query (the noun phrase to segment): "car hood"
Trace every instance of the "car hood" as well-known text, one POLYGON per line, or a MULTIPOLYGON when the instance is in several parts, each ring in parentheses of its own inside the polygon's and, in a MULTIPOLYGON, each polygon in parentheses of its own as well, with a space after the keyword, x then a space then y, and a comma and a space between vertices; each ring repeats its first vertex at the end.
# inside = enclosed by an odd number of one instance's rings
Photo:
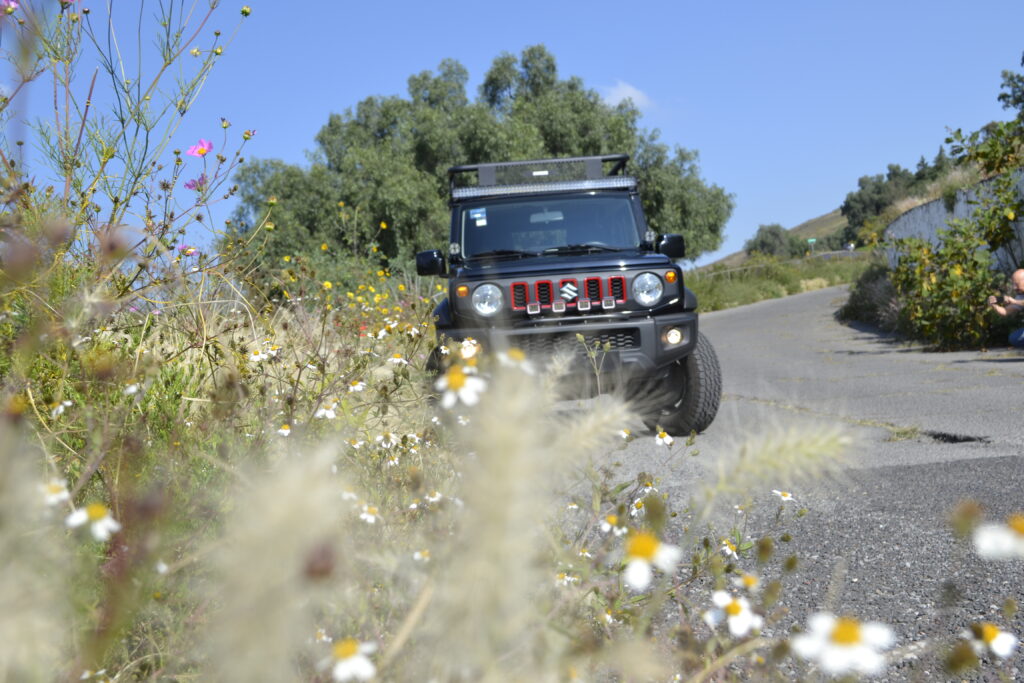
POLYGON ((626 250, 615 252, 600 252, 588 254, 551 255, 519 258, 502 258, 482 260, 471 260, 452 269, 452 276, 459 279, 479 279, 491 277, 524 276, 534 274, 566 273, 616 269, 627 270, 664 267, 672 264, 672 260, 663 254, 638 250, 626 250))

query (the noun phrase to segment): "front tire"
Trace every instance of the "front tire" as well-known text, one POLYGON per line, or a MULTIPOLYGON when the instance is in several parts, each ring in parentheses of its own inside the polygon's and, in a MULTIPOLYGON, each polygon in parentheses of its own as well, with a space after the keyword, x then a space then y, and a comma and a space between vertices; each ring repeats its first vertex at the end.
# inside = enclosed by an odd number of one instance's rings
POLYGON ((654 415, 645 420, 646 425, 653 429, 659 426, 668 433, 679 436, 688 435, 692 432, 700 433, 708 428, 716 416, 720 405, 722 389, 721 371, 717 356, 709 340, 702 333, 698 333, 697 342, 693 353, 676 362, 665 384, 666 391, 672 398, 654 415))

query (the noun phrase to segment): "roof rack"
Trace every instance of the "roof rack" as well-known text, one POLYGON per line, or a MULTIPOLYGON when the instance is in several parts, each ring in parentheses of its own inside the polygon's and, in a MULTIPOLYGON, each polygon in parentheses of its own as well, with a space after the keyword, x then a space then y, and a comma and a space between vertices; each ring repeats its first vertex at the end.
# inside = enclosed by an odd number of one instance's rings
POLYGON ((453 199, 523 193, 602 189, 613 189, 635 187, 636 179, 625 177, 622 173, 629 158, 626 154, 518 161, 456 166, 448 170, 451 194, 453 199), (604 168, 609 163, 613 164, 606 174, 604 168), (474 173, 476 182, 472 184, 474 173), (460 179, 465 184, 459 185, 460 179))

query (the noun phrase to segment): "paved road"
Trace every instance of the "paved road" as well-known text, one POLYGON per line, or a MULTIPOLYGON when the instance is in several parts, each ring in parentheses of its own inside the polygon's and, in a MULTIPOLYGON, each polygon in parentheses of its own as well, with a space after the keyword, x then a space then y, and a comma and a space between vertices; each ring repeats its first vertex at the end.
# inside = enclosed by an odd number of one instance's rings
MULTIPOLYGON (((778 501, 769 491, 783 487, 783 476, 768 479, 751 492, 755 505, 746 522, 754 533, 790 531, 794 541, 780 545, 785 554, 796 553, 802 562, 796 575, 787 579, 784 605, 794 611, 787 624, 819 606, 893 624, 903 644, 932 634, 956 633, 973 619, 991 619, 1024 635, 1024 618, 1008 623, 995 613, 1007 596, 1024 604, 1024 562, 985 563, 952 537, 947 521, 950 510, 965 497, 979 501, 993 519, 1024 509, 1024 417, 1019 405, 1024 385, 1024 354, 1005 348, 987 352, 929 353, 866 329, 856 329, 836 323, 832 314, 845 298, 844 288, 832 288, 701 316, 701 328, 715 346, 722 364, 725 396, 718 419, 696 443, 700 456, 680 460, 666 489, 683 497, 711 478, 716 464, 735 455, 737 441, 765 430, 821 424, 843 425, 856 442, 847 465, 834 477, 793 484, 793 492, 808 515, 774 527, 778 501), (953 582, 962 596, 951 609, 941 610, 944 582, 953 582)), ((932 659, 904 663, 894 677, 940 676, 932 659)), ((729 524, 728 511, 717 517, 719 527, 729 524)))

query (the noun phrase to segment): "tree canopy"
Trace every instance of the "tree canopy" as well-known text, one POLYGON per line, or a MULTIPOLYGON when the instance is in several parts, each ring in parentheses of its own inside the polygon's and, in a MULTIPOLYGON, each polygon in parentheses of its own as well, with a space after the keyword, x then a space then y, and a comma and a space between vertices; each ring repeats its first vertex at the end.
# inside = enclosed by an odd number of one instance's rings
POLYGON ((342 114, 331 114, 316 138, 314 161, 307 169, 277 161, 249 161, 236 175, 241 201, 232 222, 242 234, 256 224, 269 196, 277 198, 272 217, 275 227, 264 252, 267 263, 304 248, 327 244, 332 252, 350 253, 373 247, 391 265, 407 266, 417 251, 446 244, 449 223, 447 169, 452 165, 520 159, 594 155, 624 152, 631 155, 630 173, 637 176, 649 224, 656 232, 684 234, 690 259, 720 246, 733 203, 731 195, 700 177, 697 152, 659 142, 659 133, 638 127, 639 111, 629 100, 611 106, 578 78, 559 78, 555 57, 541 44, 524 49, 519 57, 503 52, 493 61, 473 102, 467 95, 468 71, 455 60, 443 60, 435 73, 427 70, 409 77, 407 96, 370 96, 342 114))

